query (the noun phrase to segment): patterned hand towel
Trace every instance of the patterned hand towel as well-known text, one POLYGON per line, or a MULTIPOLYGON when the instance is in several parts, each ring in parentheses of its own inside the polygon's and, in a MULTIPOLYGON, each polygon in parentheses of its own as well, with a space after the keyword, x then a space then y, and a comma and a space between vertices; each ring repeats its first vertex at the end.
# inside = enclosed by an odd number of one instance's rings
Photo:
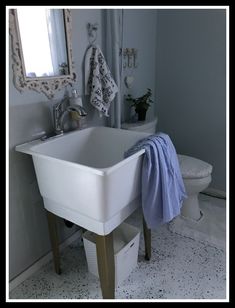
POLYGON ((118 92, 118 88, 111 75, 111 73, 101 50, 98 46, 92 46, 86 51, 85 64, 85 87, 86 89, 85 93, 90 95, 90 103, 101 112, 99 113, 108 117, 108 112, 110 105, 114 98, 116 93, 118 92))

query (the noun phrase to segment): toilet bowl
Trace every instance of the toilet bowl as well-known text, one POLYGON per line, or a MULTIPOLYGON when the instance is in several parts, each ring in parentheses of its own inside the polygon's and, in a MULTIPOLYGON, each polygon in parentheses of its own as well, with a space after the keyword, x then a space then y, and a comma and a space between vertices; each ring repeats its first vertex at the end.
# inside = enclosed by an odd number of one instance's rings
MULTIPOLYGON (((203 214, 200 208, 198 198, 198 194, 202 191, 206 189, 209 185, 211 181, 212 166, 209 164, 199 159, 192 157, 178 154, 179 164, 187 196, 182 205, 181 211, 181 215, 185 218, 191 219, 194 221, 198 221, 202 218, 203 214)), ((156 118, 151 121, 143 121, 132 123, 123 123, 121 127, 124 129, 128 129, 133 130, 151 133, 156 133, 156 128, 157 120, 156 118)))
POLYGON ((183 155, 178 154, 178 158, 181 172, 187 196, 189 196, 184 201, 182 205, 181 211, 181 215, 186 218, 189 218, 195 221, 199 221, 202 217, 202 213, 199 206, 198 195, 201 191, 205 190, 209 185, 211 181, 211 177, 212 167, 211 165, 203 161, 189 156, 183 155))

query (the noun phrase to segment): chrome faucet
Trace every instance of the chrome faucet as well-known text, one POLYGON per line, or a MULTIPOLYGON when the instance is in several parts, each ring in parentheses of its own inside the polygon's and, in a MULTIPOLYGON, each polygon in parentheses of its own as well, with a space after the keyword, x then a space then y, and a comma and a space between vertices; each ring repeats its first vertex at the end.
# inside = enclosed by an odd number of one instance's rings
POLYGON ((67 111, 72 112, 77 112, 78 116, 81 117, 85 117, 87 114, 86 110, 81 106, 79 105, 71 105, 73 106, 68 106, 67 109, 67 111))
POLYGON ((65 114, 66 109, 65 108, 65 100, 62 100, 62 101, 58 103, 53 106, 53 117, 55 132, 57 135, 62 134, 63 134, 62 123, 62 115, 65 114))
POLYGON ((58 135, 60 135, 64 133, 63 124, 64 116, 69 112, 74 112, 76 115, 77 113, 77 119, 79 119, 79 117, 85 117, 87 114, 86 110, 81 106, 78 105, 68 106, 68 101, 65 99, 58 103, 53 106, 53 116, 55 132, 58 135))

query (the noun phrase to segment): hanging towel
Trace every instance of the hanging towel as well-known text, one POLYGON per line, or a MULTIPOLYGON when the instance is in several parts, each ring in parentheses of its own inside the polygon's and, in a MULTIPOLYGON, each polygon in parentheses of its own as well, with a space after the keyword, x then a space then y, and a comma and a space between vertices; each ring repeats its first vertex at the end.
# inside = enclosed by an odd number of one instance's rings
POLYGON ((111 75, 111 73, 108 67, 102 52, 99 46, 92 46, 86 51, 85 62, 85 94, 90 95, 90 103, 101 112, 99 113, 108 117, 108 112, 110 105, 114 98, 116 93, 118 92, 118 88, 116 84, 111 75))
POLYGON ((124 157, 127 157, 142 149, 145 149, 145 151, 142 168, 142 188, 141 186, 142 194, 142 205, 144 217, 148 228, 153 229, 164 223, 171 221, 175 217, 179 215, 183 200, 187 197, 180 169, 177 155, 173 144, 169 136, 160 132, 154 135, 151 135, 139 141, 131 148, 125 152, 124 157))

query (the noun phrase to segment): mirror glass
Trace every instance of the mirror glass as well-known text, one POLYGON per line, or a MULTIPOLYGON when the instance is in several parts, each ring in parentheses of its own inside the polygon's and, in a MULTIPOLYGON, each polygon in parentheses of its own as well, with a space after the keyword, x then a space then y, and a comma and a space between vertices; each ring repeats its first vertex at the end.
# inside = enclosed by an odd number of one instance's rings
POLYGON ((59 9, 54 9, 36 8, 33 7, 29 8, 17 8, 17 14, 18 24, 24 63, 25 76, 29 78, 57 76, 64 75, 68 75, 68 61, 65 26, 63 10, 59 9))
POLYGON ((43 93, 50 99, 54 97, 56 91, 60 90, 68 85, 72 86, 73 83, 76 82, 76 75, 74 65, 72 58, 72 27, 71 10, 67 9, 48 9, 41 7, 24 7, 9 10, 9 28, 11 37, 12 55, 13 81, 16 88, 20 91, 28 89, 43 93))

